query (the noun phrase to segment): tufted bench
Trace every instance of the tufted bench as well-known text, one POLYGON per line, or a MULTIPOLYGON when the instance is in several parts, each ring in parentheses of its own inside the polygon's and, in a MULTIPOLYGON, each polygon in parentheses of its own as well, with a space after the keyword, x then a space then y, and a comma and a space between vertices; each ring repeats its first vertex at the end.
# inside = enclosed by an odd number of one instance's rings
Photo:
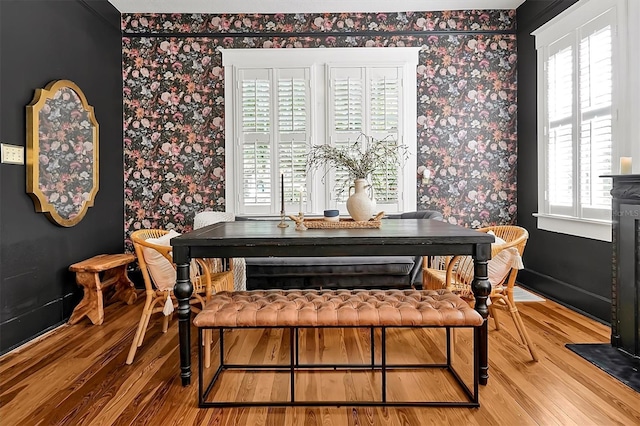
POLYGON ((478 333, 474 332, 473 357, 473 391, 466 385, 452 366, 450 350, 450 328, 477 328, 483 325, 482 316, 456 295, 446 290, 275 290, 268 291, 251 291, 227 292, 217 293, 194 319, 194 324, 199 330, 199 407, 219 406, 322 406, 326 405, 407 406, 459 406, 478 407, 478 364, 479 356, 478 333), (295 396, 295 371, 315 368, 352 369, 363 368, 380 370, 382 387, 381 400, 371 401, 296 401, 295 396), (303 328, 369 328, 371 336, 371 364, 300 364, 298 357, 298 329, 303 328), (387 401, 386 390, 386 374, 389 369, 410 369, 433 367, 446 369, 452 374, 467 396, 468 401, 427 401, 409 402, 387 401), (288 370, 290 374, 290 401, 266 401, 218 402, 208 400, 215 383, 223 371, 230 369, 259 370, 288 370), (268 365, 253 365, 228 363, 225 357, 223 329, 235 329, 239 328, 289 328, 290 359, 288 364, 268 365), (446 328, 446 364, 389 365, 386 361, 386 330, 390 327, 446 328), (220 365, 205 389, 204 383, 203 342, 205 331, 216 328, 219 332, 220 365), (381 332, 381 362, 376 364, 374 354, 374 331, 377 327, 381 332))

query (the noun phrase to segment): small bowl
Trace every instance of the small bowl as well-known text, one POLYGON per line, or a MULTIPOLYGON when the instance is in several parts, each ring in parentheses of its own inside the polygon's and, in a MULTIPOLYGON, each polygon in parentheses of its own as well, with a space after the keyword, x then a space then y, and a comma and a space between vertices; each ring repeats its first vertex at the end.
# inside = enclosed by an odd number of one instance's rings
POLYGON ((324 210, 324 216, 325 218, 332 217, 338 217, 339 215, 339 210, 324 210))
POLYGON ((339 216, 334 216, 330 217, 326 216, 322 219, 325 221, 330 222, 339 222, 340 219, 339 216))

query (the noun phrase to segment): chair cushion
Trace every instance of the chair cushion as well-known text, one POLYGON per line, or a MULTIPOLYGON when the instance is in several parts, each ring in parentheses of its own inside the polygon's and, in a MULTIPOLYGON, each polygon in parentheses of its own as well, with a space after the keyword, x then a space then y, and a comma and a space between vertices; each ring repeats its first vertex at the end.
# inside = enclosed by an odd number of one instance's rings
MULTIPOLYGON (((160 290, 168 290, 172 289, 176 281, 176 272, 171 262, 155 249, 143 246, 143 255, 152 279, 156 286, 160 290)), ((170 240, 181 234, 171 229, 168 233, 157 238, 150 238, 146 240, 148 243, 164 246, 170 246, 170 240)))
POLYGON ((500 252, 488 262, 488 277, 493 287, 500 284, 507 276, 511 269, 513 254, 512 250, 516 248, 510 248, 500 252))
MULTIPOLYGON (((143 254, 149 272, 154 283, 159 290, 172 290, 176 282, 176 271, 171 262, 155 249, 143 246, 143 254)), ((170 229, 168 233, 157 238, 149 238, 146 241, 152 244, 169 247, 171 239, 182 234, 170 229)), ((193 282, 197 278, 199 267, 196 261, 192 260, 190 264, 190 277, 193 282)))
MULTIPOLYGON (((522 269, 521 260, 518 250, 514 247, 509 248, 501 251, 488 262, 488 277, 493 287, 500 284, 505 280, 512 268, 522 269)), ((496 241, 492 244, 499 245, 506 244, 506 241, 497 236, 490 230, 488 234, 493 235, 496 241)))

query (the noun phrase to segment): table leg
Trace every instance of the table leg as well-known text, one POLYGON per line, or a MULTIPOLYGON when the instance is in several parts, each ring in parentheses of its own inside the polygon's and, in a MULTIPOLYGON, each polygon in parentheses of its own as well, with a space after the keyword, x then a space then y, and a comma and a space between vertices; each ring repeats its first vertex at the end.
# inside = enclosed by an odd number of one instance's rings
POLYGON ((178 310, 177 308, 179 327, 180 361, 182 384, 184 386, 189 386, 191 379, 191 350, 190 337, 191 313, 189 301, 193 291, 193 287, 190 280, 189 265, 188 260, 187 263, 176 264, 177 281, 174 289, 174 293, 178 301, 178 310))
POLYGON ((486 385, 488 380, 488 318, 489 312, 487 304, 487 300, 491 290, 491 285, 488 279, 488 261, 491 256, 491 248, 490 244, 478 244, 474 256, 474 278, 472 284, 472 289, 475 299, 475 309, 484 319, 483 326, 475 328, 475 333, 477 333, 477 341, 479 345, 480 356, 479 365, 479 374, 480 384, 486 385))

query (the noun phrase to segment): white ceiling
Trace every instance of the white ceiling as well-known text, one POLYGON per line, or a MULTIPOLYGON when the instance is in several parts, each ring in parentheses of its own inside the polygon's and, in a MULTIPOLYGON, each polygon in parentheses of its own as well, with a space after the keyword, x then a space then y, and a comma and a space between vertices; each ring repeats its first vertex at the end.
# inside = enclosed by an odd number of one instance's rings
POLYGON ((487 9, 515 9, 526 0, 357 0, 235 0, 231 1, 227 0, 108 0, 122 13, 289 13, 356 12, 386 12, 419 11, 487 9))

